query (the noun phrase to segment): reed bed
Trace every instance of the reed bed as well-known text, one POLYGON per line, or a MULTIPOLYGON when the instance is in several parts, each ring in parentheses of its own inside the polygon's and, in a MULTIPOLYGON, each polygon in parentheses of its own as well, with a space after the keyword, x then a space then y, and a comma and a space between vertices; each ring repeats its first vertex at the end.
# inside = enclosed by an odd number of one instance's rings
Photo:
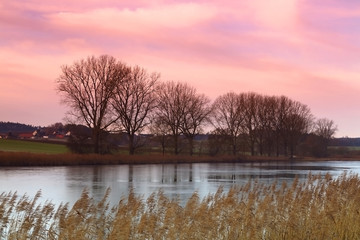
POLYGON ((275 181, 270 187, 255 182, 240 186, 235 186, 226 192, 220 187, 217 192, 201 200, 195 192, 187 202, 185 206, 180 206, 178 199, 169 199, 161 191, 154 193, 146 199, 134 195, 133 191, 129 192, 128 196, 120 199, 118 205, 110 207, 108 201, 109 189, 101 201, 95 202, 86 190, 82 194, 81 198, 71 207, 66 203, 56 207, 51 202, 39 203, 40 191, 35 197, 19 196, 15 193, 4 193, 0 195, 0 239, 162 239, 360 239, 360 180, 358 176, 346 173, 335 179, 331 179, 330 174, 325 177, 309 175, 305 182, 300 182, 296 179, 290 187, 284 183, 279 187, 275 181))

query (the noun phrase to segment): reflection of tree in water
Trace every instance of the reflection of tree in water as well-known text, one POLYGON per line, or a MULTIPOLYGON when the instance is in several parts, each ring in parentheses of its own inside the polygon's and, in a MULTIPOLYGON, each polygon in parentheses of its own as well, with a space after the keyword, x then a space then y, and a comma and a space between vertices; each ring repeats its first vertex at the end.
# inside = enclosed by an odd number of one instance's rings
POLYGON ((165 174, 164 173, 164 166, 162 163, 161 168, 161 182, 164 183, 165 174))
POLYGON ((102 187, 100 183, 103 178, 101 171, 101 167, 89 166, 84 166, 80 167, 66 167, 65 176, 67 180, 68 184, 68 195, 72 198, 78 198, 78 196, 73 196, 75 192, 79 194, 85 190, 89 191, 89 194, 96 199, 101 198, 104 194, 107 188, 102 187))
POLYGON ((104 181, 104 175, 102 171, 102 168, 98 167, 93 167, 92 172, 93 172, 92 176, 91 189, 92 193, 94 196, 98 196, 100 197, 104 195, 107 187, 103 187, 105 186, 102 184, 104 181))
POLYGON ((129 181, 133 179, 133 166, 124 165, 122 166, 93 166, 71 167, 66 167, 66 176, 68 184, 68 194, 71 199, 77 200, 84 189, 88 190, 91 197, 93 197, 96 201, 100 201, 103 197, 107 189, 110 188, 111 192, 109 199, 112 204, 118 203, 119 199, 127 194, 132 185, 129 181), (77 196, 73 196, 75 192, 80 194, 77 196))
POLYGON ((269 161, 271 162, 264 162, 250 163, 246 166, 242 166, 242 168, 237 171, 235 162, 233 165, 232 171, 222 172, 224 173, 216 171, 207 175, 208 181, 213 182, 217 182, 238 183, 245 180, 250 181, 259 180, 263 183, 267 183, 270 184, 275 181, 280 180, 279 183, 284 180, 286 181, 290 180, 291 181, 296 177, 300 179, 307 179, 308 173, 314 170, 326 169, 333 170, 330 168, 324 167, 320 167, 306 166, 298 165, 292 161, 284 162, 283 161, 277 162, 269 161), (304 170, 310 170, 308 172, 304 170))
POLYGON ((174 180, 172 181, 177 182, 177 164, 175 164, 174 169, 174 180))
POLYGON ((189 182, 192 182, 193 180, 193 168, 192 164, 190 164, 189 175, 189 182))
MULTIPOLYGON (((284 181, 291 185, 295 176, 301 181, 306 181, 310 170, 313 175, 324 174, 330 172, 332 176, 337 176, 343 171, 351 167, 352 171, 360 172, 360 162, 353 164, 348 163, 292 161, 281 161, 277 163, 273 162, 269 162, 221 164, 176 164, 152 165, 128 165, 106 166, 89 166, 52 168, 48 170, 46 174, 39 172, 39 177, 44 184, 43 188, 45 195, 49 187, 54 194, 57 202, 70 202, 72 205, 80 196, 82 191, 87 188, 91 196, 97 201, 101 200, 108 187, 112 188, 109 198, 110 205, 117 204, 122 197, 126 197, 130 189, 134 188, 136 194, 146 197, 154 191, 163 190, 167 196, 178 196, 185 201, 194 191, 198 191, 202 198, 212 191, 216 191, 218 186, 222 185, 227 189, 236 184, 245 184, 249 182, 253 183, 256 181, 261 184, 273 184, 275 180, 280 186, 284 181)), ((25 172, 19 176, 15 174, 21 181, 21 176, 26 175, 26 180, 31 181, 25 172)), ((4 181, 4 174, 0 175, 0 181, 4 181)), ((21 186, 11 183, 16 187, 21 189, 21 186)), ((4 184, 3 188, 8 188, 4 184)))
POLYGON ((160 166, 162 167, 161 168, 158 173, 160 177, 159 181, 162 183, 179 182, 187 181, 192 182, 193 180, 193 165, 191 164, 164 164, 160 166))
MULTIPOLYGON (((179 179, 179 174, 178 170, 179 172, 178 166, 176 163, 174 166, 174 171, 173 171, 174 173, 173 182, 182 182, 183 180, 184 179, 185 181, 188 180, 190 182, 194 181, 193 180, 193 168, 192 164, 189 164, 189 167, 187 171, 185 172, 188 173, 188 178, 184 177, 186 178, 182 178, 180 173, 180 178, 179 179)), ((180 170, 182 169, 186 169, 185 167, 181 168, 180 166, 180 170)), ((164 178, 164 173, 163 176, 164 178)), ((184 166, 183 164, 182 166, 184 166)))
POLYGON ((128 168, 128 180, 130 183, 133 182, 133 165, 129 165, 128 168))

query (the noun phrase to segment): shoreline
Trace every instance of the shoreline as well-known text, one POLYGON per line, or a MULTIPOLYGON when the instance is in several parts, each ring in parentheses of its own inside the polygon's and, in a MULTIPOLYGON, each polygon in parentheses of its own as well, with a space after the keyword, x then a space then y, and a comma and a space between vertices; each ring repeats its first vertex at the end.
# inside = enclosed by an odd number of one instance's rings
POLYGON ((343 156, 336 156, 324 158, 304 157, 299 157, 291 159, 287 157, 263 156, 200 156, 178 155, 163 155, 159 154, 139 155, 107 155, 85 154, 84 155, 71 153, 59 154, 46 154, 38 153, 16 152, 4 152, 0 151, 0 167, 13 167, 40 166, 73 166, 96 165, 114 165, 131 164, 135 165, 142 164, 175 164, 198 163, 252 163, 271 162, 308 161, 360 161, 360 156, 353 156, 349 157, 343 156))

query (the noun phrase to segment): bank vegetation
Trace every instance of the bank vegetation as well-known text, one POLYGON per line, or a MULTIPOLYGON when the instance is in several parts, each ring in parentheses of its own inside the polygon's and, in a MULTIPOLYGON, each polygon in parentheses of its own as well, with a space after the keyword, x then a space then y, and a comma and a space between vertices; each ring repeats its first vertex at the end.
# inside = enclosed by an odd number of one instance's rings
POLYGON ((19 166, 25 167, 28 166, 69 166, 92 165, 106 165, 129 164, 170 164, 193 163, 225 163, 267 161, 289 161, 289 159, 284 157, 275 158, 263 157, 235 156, 230 155, 216 156, 199 156, 177 155, 163 155, 159 154, 143 155, 119 155, 109 154, 105 155, 93 154, 77 154, 73 153, 57 154, 51 154, 20 152, 0 152, 0 166, 14 167, 19 166))

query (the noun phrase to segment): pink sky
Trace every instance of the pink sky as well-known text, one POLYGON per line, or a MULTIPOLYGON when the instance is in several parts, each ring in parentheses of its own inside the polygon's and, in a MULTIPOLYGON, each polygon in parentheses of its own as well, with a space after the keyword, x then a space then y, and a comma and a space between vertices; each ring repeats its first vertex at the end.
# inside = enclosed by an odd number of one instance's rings
POLYGON ((0 0, 0 121, 11 121, 44 126, 64 120, 66 110, 55 90, 55 81, 60 73, 60 66, 92 55, 109 54, 131 65, 137 64, 151 71, 161 72, 162 80, 184 81, 193 85, 199 92, 207 94, 212 99, 229 91, 242 92, 252 91, 270 95, 284 95, 308 105, 317 118, 325 117, 335 121, 339 129, 337 136, 360 137, 360 93, 360 2, 356 0, 339 1, 335 0, 236 0, 222 1, 218 0, 196 1, 162 0, 151 1, 139 0, 77 0, 54 0, 40 1, 0 0))

